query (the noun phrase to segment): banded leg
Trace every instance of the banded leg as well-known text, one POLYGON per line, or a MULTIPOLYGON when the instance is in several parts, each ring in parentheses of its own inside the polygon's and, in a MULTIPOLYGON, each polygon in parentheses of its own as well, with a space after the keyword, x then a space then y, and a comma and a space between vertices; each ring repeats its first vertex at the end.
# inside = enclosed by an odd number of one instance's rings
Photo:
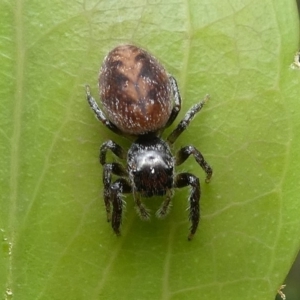
POLYGON ((194 105, 186 114, 185 116, 180 122, 177 126, 171 133, 168 137, 167 140, 169 144, 173 144, 180 135, 188 126, 194 117, 202 108, 209 99, 209 95, 206 95, 204 99, 199 103, 194 105))
POLYGON ((123 203, 122 198, 122 194, 125 193, 130 193, 132 192, 132 188, 128 181, 124 178, 120 178, 113 183, 111 187, 111 196, 110 200, 112 204, 113 209, 112 216, 112 224, 111 224, 114 231, 117 235, 120 235, 120 228, 122 221, 123 203))
POLYGON ((103 112, 99 107, 95 100, 92 96, 91 94, 89 85, 86 85, 86 97, 88 102, 90 106, 94 112, 98 120, 102 122, 106 127, 115 133, 122 135, 122 131, 118 128, 111 122, 106 118, 104 113, 103 112))
POLYGON ((169 79, 173 94, 175 104, 173 108, 169 118, 167 122, 165 127, 167 127, 171 125, 173 123, 181 109, 181 98, 179 89, 177 83, 176 79, 173 76, 169 75, 169 79))
POLYGON ((192 174, 188 173, 181 173, 176 176, 175 181, 175 187, 177 188, 181 188, 187 186, 191 186, 191 193, 189 197, 189 219, 191 223, 190 233, 188 236, 188 240, 192 239, 197 229, 199 223, 200 217, 200 198, 201 194, 200 183, 198 178, 192 174))
POLYGON ((206 173, 206 177, 205 181, 207 184, 210 180, 212 176, 213 171, 209 164, 206 162, 202 154, 193 146, 187 146, 182 148, 177 152, 176 156, 176 160, 175 164, 178 165, 182 164, 191 154, 193 155, 196 161, 206 173))

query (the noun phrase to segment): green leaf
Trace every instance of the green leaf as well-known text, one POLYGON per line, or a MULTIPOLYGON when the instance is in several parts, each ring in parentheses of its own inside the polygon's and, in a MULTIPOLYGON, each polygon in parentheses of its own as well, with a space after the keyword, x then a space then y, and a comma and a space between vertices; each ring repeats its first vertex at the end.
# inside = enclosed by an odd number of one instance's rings
MULTIPOLYGON (((300 203, 299 199, 300 163, 299 70, 289 68, 299 43, 298 18, 295 1, 207 1, 86 1, 82 2, 19 0, 0 2, 0 77, 1 105, 0 232, 2 240, 2 251, 0 257, 0 292, 3 299, 213 299, 273 299, 291 266, 300 246, 300 203), (187 189, 176 191, 171 212, 165 220, 152 218, 151 222, 142 222, 135 213, 131 195, 126 197, 127 206, 120 238, 115 237, 105 219, 98 152, 101 143, 111 138, 127 148, 130 142, 113 134, 95 119, 85 100, 84 84, 90 83, 93 95, 97 96, 97 77, 100 64, 107 52, 115 45, 126 42, 135 43, 153 53, 178 80, 184 102, 177 122, 192 105, 209 93, 212 98, 175 145, 174 152, 182 146, 192 144, 199 148, 214 170, 214 178, 208 186, 204 182, 205 174, 191 157, 181 168, 200 176, 202 184, 201 212, 202 218, 199 229, 193 241, 188 243, 187 189)), ((159 207, 161 199, 145 199, 145 203, 154 211, 159 207)))

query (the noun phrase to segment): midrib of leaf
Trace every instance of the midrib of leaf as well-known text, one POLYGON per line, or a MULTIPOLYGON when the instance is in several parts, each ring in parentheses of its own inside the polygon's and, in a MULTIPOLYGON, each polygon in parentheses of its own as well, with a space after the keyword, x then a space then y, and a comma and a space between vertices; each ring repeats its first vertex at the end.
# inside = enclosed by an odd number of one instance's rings
MULTIPOLYGON (((191 22, 191 6, 188 0, 184 1, 185 6, 185 10, 186 20, 185 24, 187 33, 189 38, 186 39, 185 44, 185 49, 183 59, 182 69, 181 72, 182 76, 180 80, 181 84, 181 97, 185 98, 185 94, 187 79, 187 72, 189 64, 190 57, 191 43, 191 38, 193 35, 193 28, 191 22)), ((167 246, 167 250, 165 255, 163 272, 162 277, 162 294, 161 299, 169 299, 171 295, 170 284, 169 279, 170 281, 170 272, 171 260, 173 240, 175 232, 173 225, 170 229, 171 230, 167 246)))
MULTIPOLYGON (((7 291, 11 291, 13 294, 13 264, 16 223, 16 216, 18 196, 18 188, 20 168, 19 161, 20 163, 20 144, 23 100, 24 95, 23 91, 24 75, 24 59, 25 61, 23 22, 23 0, 17 0, 15 3, 15 35, 15 64, 16 68, 15 81, 16 81, 15 86, 16 88, 14 96, 14 106, 12 119, 14 124, 11 139, 11 150, 10 173, 10 193, 8 227, 8 234, 11 246, 8 261, 8 272, 6 282, 7 291)), ((6 299, 10 299, 11 295, 6 293, 6 299)))
POLYGON ((127 236, 132 229, 133 225, 134 217, 134 212, 133 212, 128 216, 127 223, 127 227, 122 233, 122 239, 117 245, 111 253, 110 259, 107 261, 106 265, 103 269, 101 279, 96 287, 95 287, 93 295, 90 299, 97 299, 98 295, 103 294, 105 289, 107 285, 107 281, 113 268, 117 267, 116 266, 116 261, 121 251, 127 236))

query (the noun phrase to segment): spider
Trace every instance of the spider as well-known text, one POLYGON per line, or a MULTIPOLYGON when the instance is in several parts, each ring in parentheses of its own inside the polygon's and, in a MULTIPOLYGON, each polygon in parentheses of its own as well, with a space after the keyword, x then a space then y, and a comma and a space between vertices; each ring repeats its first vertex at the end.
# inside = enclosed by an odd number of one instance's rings
POLYGON ((98 119, 114 133, 135 139, 127 152, 121 146, 111 140, 104 142, 100 149, 100 162, 103 167, 104 200, 107 218, 116 234, 120 236, 120 229, 122 221, 123 207, 122 194, 132 193, 137 211, 141 218, 145 220, 149 219, 150 213, 141 200, 141 197, 164 196, 165 198, 155 215, 160 218, 165 217, 169 211, 174 188, 191 187, 189 199, 189 218, 191 225, 188 240, 192 239, 197 229, 200 217, 200 206, 199 202, 201 194, 199 179, 194 175, 187 172, 176 174, 175 167, 182 164, 191 154, 206 173, 206 184, 210 181, 213 171, 200 152, 194 146, 189 145, 182 148, 173 156, 170 147, 188 126, 193 118, 202 108, 208 99, 208 95, 200 102, 192 106, 177 126, 164 141, 161 137, 164 129, 172 124, 181 109, 181 98, 178 86, 175 78, 167 73, 161 64, 150 54, 146 51, 133 45, 120 45, 110 51, 105 58, 100 71, 99 80, 99 88, 103 111, 92 96, 88 84, 86 88, 86 96, 89 104, 98 119), (107 162, 106 158, 108 150, 119 158, 126 160, 126 167, 117 162, 107 162), (112 175, 119 176, 116 180, 112 182, 112 175))

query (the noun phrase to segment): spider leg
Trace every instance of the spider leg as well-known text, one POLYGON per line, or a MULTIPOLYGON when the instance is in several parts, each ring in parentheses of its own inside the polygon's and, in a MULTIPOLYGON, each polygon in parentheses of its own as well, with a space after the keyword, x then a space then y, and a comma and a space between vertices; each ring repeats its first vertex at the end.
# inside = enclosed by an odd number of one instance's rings
POLYGON ((150 218, 150 212, 148 208, 142 203, 140 194, 139 193, 135 191, 134 194, 134 199, 136 206, 136 210, 138 214, 142 220, 149 220, 150 218))
POLYGON ((108 140, 101 145, 100 149, 100 153, 99 158, 101 165, 104 165, 106 162, 106 155, 108 150, 112 151, 116 156, 122 159, 125 159, 126 157, 126 151, 120 146, 111 140, 108 140))
POLYGON ((174 105, 172 111, 168 120, 165 127, 167 127, 171 125, 173 123, 181 109, 181 98, 179 89, 177 83, 176 79, 173 76, 169 75, 169 79, 173 94, 174 100, 174 105))
POLYGON ((126 154, 122 147, 110 140, 101 145, 100 150, 100 154, 99 156, 100 162, 103 166, 103 172, 104 198, 105 208, 106 206, 107 221, 109 222, 111 219, 110 189, 112 178, 112 174, 123 177, 127 177, 128 174, 126 169, 119 163, 106 163, 106 155, 108 150, 110 150, 117 156, 122 159, 126 157, 126 154))
POLYGON ((167 140, 169 144, 173 144, 180 135, 188 126, 196 114, 197 113, 201 110, 204 105, 209 99, 209 95, 206 95, 204 99, 199 103, 192 106, 190 110, 188 111, 184 117, 177 126, 170 134, 167 138, 167 140))
POLYGON ((111 191, 110 196, 111 194, 110 200, 112 204, 113 209, 112 214, 112 227, 114 231, 117 235, 120 235, 120 228, 122 221, 122 215, 123 207, 122 194, 125 193, 130 193, 132 192, 132 188, 129 182, 124 178, 121 178, 117 180, 112 184, 110 189, 111 191))
POLYGON ((104 201, 106 209, 107 219, 109 223, 111 219, 111 205, 110 201, 111 197, 111 188, 110 190, 112 178, 112 174, 124 177, 125 176, 127 176, 127 172, 123 166, 121 164, 117 163, 105 163, 103 167, 103 177, 104 193, 103 191, 104 197, 104 201))
POLYGON ((182 148, 177 152, 176 156, 176 160, 175 164, 178 165, 182 164, 191 154, 193 155, 196 161, 206 173, 206 177, 205 181, 207 184, 210 180, 212 176, 213 171, 209 164, 206 162, 203 156, 200 151, 198 151, 195 147, 190 145, 182 148))
POLYGON ((174 187, 179 188, 181 188, 187 186, 191 186, 191 193, 189 197, 189 219, 191 223, 190 233, 188 236, 188 240, 192 239, 197 229, 199 223, 200 217, 200 198, 201 194, 200 183, 198 178, 192 174, 188 173, 181 173, 176 176, 174 184, 174 187))
POLYGON ((156 213, 156 216, 159 218, 163 218, 169 213, 172 203, 171 201, 173 194, 171 190, 167 190, 166 197, 161 206, 156 213))
POLYGON ((97 103, 91 94, 89 85, 86 85, 86 97, 89 104, 98 120, 102 122, 106 127, 115 133, 121 135, 123 135, 122 131, 118 128, 111 122, 106 118, 104 113, 99 107, 97 103))

